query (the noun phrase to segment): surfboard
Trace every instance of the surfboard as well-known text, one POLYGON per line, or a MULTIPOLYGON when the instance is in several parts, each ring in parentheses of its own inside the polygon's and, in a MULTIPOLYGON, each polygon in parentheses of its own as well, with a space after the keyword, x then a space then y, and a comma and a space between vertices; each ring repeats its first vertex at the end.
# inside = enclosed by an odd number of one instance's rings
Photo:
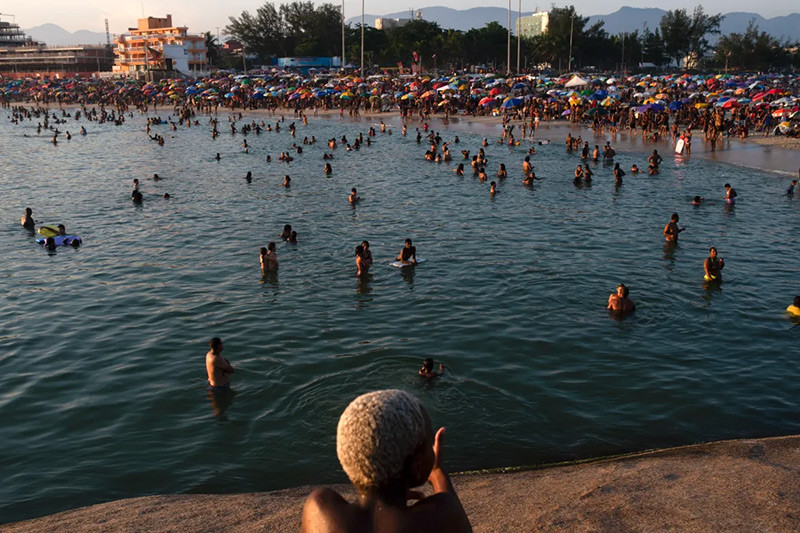
POLYGON ((679 139, 676 144, 675 147, 675 153, 678 154, 682 154, 684 150, 685 143, 684 139, 679 139))
MULTIPOLYGON (((413 264, 407 263, 403 263, 399 261, 395 261, 389 264, 391 265, 391 266, 399 268, 414 266, 413 264)), ((419 257, 417 257, 417 262, 418 264, 424 262, 425 262, 425 258, 419 257)))

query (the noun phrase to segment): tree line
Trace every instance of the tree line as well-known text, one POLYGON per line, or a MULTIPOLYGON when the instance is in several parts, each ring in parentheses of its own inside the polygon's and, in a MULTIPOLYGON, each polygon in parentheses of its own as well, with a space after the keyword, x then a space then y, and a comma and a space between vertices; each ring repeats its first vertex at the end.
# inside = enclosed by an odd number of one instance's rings
MULTIPOLYGON (((521 70, 544 69, 563 71, 570 67, 575 70, 636 70, 640 64, 734 70, 781 70, 800 67, 800 51, 797 44, 779 40, 762 31, 752 22, 745 32, 721 36, 713 47, 708 38, 720 34, 721 14, 708 15, 700 5, 691 13, 684 9, 669 10, 662 18, 658 27, 611 35, 604 29, 602 21, 589 26, 589 18, 581 16, 572 6, 550 10, 548 28, 543 34, 519 41, 521 70)), ((458 69, 478 65, 502 71, 506 70, 507 50, 507 30, 497 22, 490 22, 483 27, 463 31, 441 28, 436 22, 413 20, 402 26, 379 30, 369 26, 364 27, 364 51, 366 67, 409 66, 416 52, 424 68, 458 69)), ((224 32, 243 44, 247 53, 257 55, 261 63, 269 63, 272 58, 291 56, 341 56, 341 7, 330 4, 315 5, 308 0, 278 5, 266 2, 252 14, 245 10, 239 17, 231 16, 224 32)), ((345 28, 345 55, 348 63, 359 64, 361 53, 361 26, 347 24, 345 28)), ((224 58, 212 38, 209 44, 209 57, 222 67, 224 58)), ((517 37, 512 35, 512 51, 511 70, 516 70, 517 37)))

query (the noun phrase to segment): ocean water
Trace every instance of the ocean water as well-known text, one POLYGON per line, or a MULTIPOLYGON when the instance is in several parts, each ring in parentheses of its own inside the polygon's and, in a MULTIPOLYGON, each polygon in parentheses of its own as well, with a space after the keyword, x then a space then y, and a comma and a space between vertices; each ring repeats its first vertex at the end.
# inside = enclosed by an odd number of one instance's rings
MULTIPOLYGON (((357 394, 380 388, 404 388, 422 398, 436 425, 447 426, 446 463, 451 471, 559 461, 710 440, 799 433, 800 329, 782 313, 800 286, 797 235, 800 201, 785 198, 786 175, 736 167, 695 157, 680 161, 666 154, 659 177, 629 176, 615 189, 610 165, 596 164, 592 187, 576 188, 571 181, 578 155, 565 153, 560 134, 531 157, 539 180, 532 188, 521 185, 524 148, 490 144, 486 149, 490 176, 504 162, 510 172, 494 199, 470 172, 459 178, 452 172, 464 148, 476 154, 483 136, 496 140, 498 126, 459 124, 440 131, 446 142, 459 135, 452 165, 426 162, 412 132, 403 138, 396 118, 390 120, 394 135, 378 133, 372 146, 349 152, 337 147, 331 177, 322 174, 327 138, 353 139, 379 121, 313 118, 291 139, 286 118, 280 133, 249 134, 247 155, 220 114, 220 138, 212 140, 205 116, 197 128, 153 127, 167 139, 163 148, 146 138, 143 117, 136 114, 123 125, 89 123, 84 138, 74 120, 59 127, 75 136, 54 146, 35 131, 36 120, 13 126, 2 112, 0 128, 3 150, 0 171, 0 243, 5 261, 0 262, 0 420, 0 523, 113 499, 160 493, 248 492, 346 480, 334 454, 337 417, 357 394), (205 391, 204 356, 211 336, 223 337, 226 355, 236 367, 232 397, 214 398, 205 391), (63 223, 86 242, 82 248, 45 252, 18 224, 28 205, 39 223, 63 223), (286 223, 299 232, 298 244, 278 243, 278 275, 262 280, 257 250, 277 238, 286 223), (638 312, 620 321, 603 309, 619 281, 628 284, 638 312), (712 244, 726 260, 722 286, 704 287, 702 263, 712 244), (369 240, 376 261, 367 283, 356 280, 353 249, 363 239, 369 240), (409 237, 427 263, 402 270, 388 265, 409 237), (446 374, 434 383, 421 382, 415 371, 428 355, 447 364, 446 374), (687 228, 675 249, 665 248, 661 231, 674 211, 687 228), (276 156, 311 134, 318 140, 285 165, 276 156), (732 210, 720 200, 727 180, 740 192, 732 210), (145 201, 137 207, 129 199, 132 178, 139 178, 145 201), (346 200, 352 186, 364 199, 354 209, 346 200), (688 205, 695 194, 708 199, 700 208, 688 205), (285 173, 293 177, 290 190, 279 186, 285 173)), ((620 148, 616 159, 627 172, 633 162, 646 169, 645 148, 620 148)))

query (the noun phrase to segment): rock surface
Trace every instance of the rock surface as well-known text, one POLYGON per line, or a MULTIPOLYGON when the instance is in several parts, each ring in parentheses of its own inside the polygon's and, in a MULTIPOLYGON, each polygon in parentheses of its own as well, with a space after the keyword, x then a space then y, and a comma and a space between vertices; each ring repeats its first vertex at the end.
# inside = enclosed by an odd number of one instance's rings
MULTIPOLYGON (((476 533, 484 532, 568 531, 573 532, 671 531, 692 532, 733 531, 800 531, 800 435, 759 439, 734 440, 674 448, 562 466, 503 473, 496 472, 456 475, 453 480, 476 533)), ((27 532, 54 531, 86 532, 137 531, 212 532, 299 531, 303 501, 312 487, 301 487, 273 492, 223 495, 165 495, 128 499, 90 506, 0 527, 0 531, 27 532)), ((356 496, 349 486, 336 486, 349 500, 356 496)))

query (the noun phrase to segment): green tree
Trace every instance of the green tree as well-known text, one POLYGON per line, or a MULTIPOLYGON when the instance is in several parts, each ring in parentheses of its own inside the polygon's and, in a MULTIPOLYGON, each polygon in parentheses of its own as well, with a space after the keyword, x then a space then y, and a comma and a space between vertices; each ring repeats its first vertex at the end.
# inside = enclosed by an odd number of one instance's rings
POLYGON ((550 13, 547 30, 541 35, 534 38, 534 53, 537 61, 549 63, 554 67, 565 68, 569 65, 570 38, 572 35, 572 64, 577 65, 576 60, 580 54, 582 45, 584 29, 588 21, 588 17, 581 17, 572 5, 566 8, 553 8, 550 13))
POLYGON ((695 63, 702 58, 704 54, 710 50, 710 45, 706 37, 708 34, 720 34, 719 28, 723 15, 706 15, 701 5, 698 5, 690 17, 686 9, 679 9, 667 12, 661 19, 660 24, 661 33, 663 37, 667 56, 673 59, 679 64, 685 58, 688 63, 695 63))
POLYGON ((661 66, 665 63, 666 57, 666 52, 665 41, 662 37, 658 28, 652 33, 649 28, 645 28, 642 38, 642 62, 646 62, 661 66))
POLYGON ((220 47, 216 37, 213 36, 210 31, 204 32, 205 43, 207 51, 207 61, 209 65, 216 67, 220 67, 220 47))
POLYGON ((788 43, 782 42, 759 29, 752 19, 744 33, 733 33, 721 37, 715 48, 714 66, 748 71, 767 70, 791 66, 791 57, 788 43))

